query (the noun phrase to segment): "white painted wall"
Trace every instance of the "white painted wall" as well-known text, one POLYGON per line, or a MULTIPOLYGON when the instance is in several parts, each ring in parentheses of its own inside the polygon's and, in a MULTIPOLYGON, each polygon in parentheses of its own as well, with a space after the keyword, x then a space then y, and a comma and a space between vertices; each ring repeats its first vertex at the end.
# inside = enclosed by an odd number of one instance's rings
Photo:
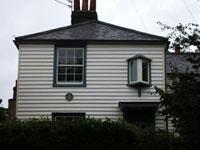
MULTIPOLYGON (((98 118, 106 118, 117 119, 122 117, 122 113, 118 106, 119 101, 134 102, 150 102, 159 101, 159 96, 149 93, 155 91, 153 86, 155 85, 161 88, 165 87, 164 53, 164 45, 156 46, 128 45, 88 45, 87 48, 87 82, 86 80, 87 87, 72 88, 64 87, 53 87, 54 45, 20 45, 19 50, 19 67, 18 82, 17 105, 17 118, 22 119, 45 117, 51 118, 52 112, 85 112, 87 116, 98 118), (142 97, 138 97, 138 93, 136 89, 127 86, 127 59, 137 54, 142 54, 152 60, 151 75, 153 87, 142 90, 142 97), (69 102, 64 99, 67 92, 72 92, 74 96, 74 101, 69 102)), ((156 126, 160 128, 164 127, 163 120, 162 122, 163 117, 157 114, 156 121, 156 126)))

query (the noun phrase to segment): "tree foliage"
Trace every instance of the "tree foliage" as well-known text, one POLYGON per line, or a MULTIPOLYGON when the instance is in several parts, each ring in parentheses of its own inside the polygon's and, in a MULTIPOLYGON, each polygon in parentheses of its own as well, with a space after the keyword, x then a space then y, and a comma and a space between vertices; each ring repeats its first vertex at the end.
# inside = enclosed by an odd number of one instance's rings
POLYGON ((190 23, 189 23, 185 25, 181 23, 174 27, 169 26, 160 22, 157 23, 161 26, 161 30, 166 30, 170 31, 169 35, 168 35, 170 43, 170 48, 174 49, 177 45, 178 46, 184 51, 190 51, 192 47, 193 48, 196 47, 196 52, 199 52, 200 48, 200 26, 198 24, 190 23))
MULTIPOLYGON (((186 53, 189 52, 194 51, 192 52, 200 53, 200 27, 198 24, 190 23, 189 23, 185 25, 181 23, 174 27, 169 26, 160 22, 157 23, 161 26, 161 30, 169 30, 170 32, 168 36, 170 42, 169 49, 173 49, 173 50, 177 47, 179 47, 181 51, 186 53)), ((191 56, 186 59, 192 63, 194 68, 198 70, 199 68, 200 70, 200 59, 199 55, 192 56, 191 58, 191 56)))
POLYGON ((176 74, 170 77, 172 80, 172 84, 168 86, 168 91, 166 92, 160 89, 156 88, 161 97, 161 107, 163 107, 163 114, 173 118, 173 123, 174 123, 177 130, 177 131, 183 135, 188 135, 195 134, 200 135, 200 128, 199 130, 200 124, 200 82, 188 73, 181 75, 176 74))
POLYGON ((156 87, 156 92, 160 94, 161 106, 163 109, 162 113, 168 117, 172 117, 174 125, 178 133, 187 139, 188 142, 192 142, 191 145, 193 146, 196 144, 200 143, 200 79, 199 75, 194 73, 197 73, 200 66, 200 58, 199 54, 200 50, 200 28, 198 24, 193 24, 191 23, 186 25, 180 24, 175 27, 171 27, 160 23, 163 30, 171 30, 169 37, 170 44, 169 49, 174 49, 178 46, 182 51, 186 53, 191 51, 191 46, 194 50, 194 46, 196 49, 196 55, 192 57, 185 58, 192 63, 194 68, 196 72, 190 72, 186 69, 185 74, 179 74, 175 66, 171 66, 174 73, 170 76, 168 76, 172 83, 168 85, 166 91, 160 89, 156 87))

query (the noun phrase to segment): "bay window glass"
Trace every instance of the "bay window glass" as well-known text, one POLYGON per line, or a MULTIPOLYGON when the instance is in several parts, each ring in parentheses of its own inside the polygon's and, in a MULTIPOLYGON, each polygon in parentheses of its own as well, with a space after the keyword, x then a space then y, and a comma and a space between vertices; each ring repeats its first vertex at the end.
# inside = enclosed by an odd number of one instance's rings
POLYGON ((131 82, 137 81, 137 62, 138 61, 134 60, 130 62, 130 66, 131 68, 130 67, 131 73, 131 82))
POLYGON ((149 61, 147 60, 142 60, 142 81, 148 82, 149 80, 149 61))

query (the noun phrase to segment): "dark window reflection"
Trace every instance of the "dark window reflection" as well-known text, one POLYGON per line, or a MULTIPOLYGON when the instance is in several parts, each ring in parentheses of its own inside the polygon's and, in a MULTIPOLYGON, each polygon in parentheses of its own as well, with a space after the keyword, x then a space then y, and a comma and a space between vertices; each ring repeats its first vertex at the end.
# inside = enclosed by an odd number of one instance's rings
POLYGON ((72 74, 68 74, 67 77, 67 81, 69 82, 73 82, 74 80, 74 75, 72 74))
POLYGON ((78 58, 82 58, 83 56, 83 51, 81 50, 76 50, 75 53, 75 57, 78 58))
POLYGON ((60 74, 64 74, 65 72, 65 67, 61 66, 63 67, 58 67, 58 73, 60 74))
POLYGON ((83 70, 83 67, 75 67, 75 73, 82 74, 83 70))
POLYGON ((75 58, 75 64, 78 65, 82 65, 83 63, 83 59, 81 58, 75 58))
POLYGON ((75 67, 73 67, 69 66, 71 67, 66 67, 66 74, 74 74, 74 71, 75 67))
POLYGON ((65 57, 66 55, 66 50, 64 49, 60 50, 59 51, 59 57, 65 57))
POLYGON ((75 81, 77 82, 81 82, 82 80, 82 74, 76 74, 75 77, 75 81))
POLYGON ((58 76, 58 81, 60 82, 64 82, 65 80, 65 75, 61 74, 59 75, 58 76))
POLYGON ((67 56, 66 54, 67 58, 74 58, 74 50, 72 49, 68 49, 67 52, 67 56))
POLYGON ((65 62, 65 57, 59 57, 58 65, 59 63, 59 65, 63 65, 67 62, 65 62))
POLYGON ((67 65, 74 65, 74 58, 71 58, 67 57, 67 65))
POLYGON ((149 71, 148 66, 148 61, 144 60, 143 59, 142 66, 142 77, 143 81, 149 82, 148 81, 148 69, 149 71))

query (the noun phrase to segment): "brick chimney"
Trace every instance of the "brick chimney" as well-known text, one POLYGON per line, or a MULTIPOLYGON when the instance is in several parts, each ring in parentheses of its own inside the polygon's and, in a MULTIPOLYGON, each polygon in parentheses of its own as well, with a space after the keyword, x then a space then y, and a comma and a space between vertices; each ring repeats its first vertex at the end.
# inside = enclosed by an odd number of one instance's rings
POLYGON ((82 7, 80 10, 80 0, 73 0, 74 4, 74 8, 73 8, 71 21, 72 25, 75 24, 91 20, 98 20, 98 18, 96 10, 96 0, 91 0, 87 1, 89 0, 82 0, 82 7), (90 1, 90 7, 89 4, 88 6, 89 2, 90 1))
POLYGON ((15 120, 16 118, 16 102, 17 88, 17 81, 16 79, 15 87, 13 89, 13 98, 8 100, 8 119, 11 120, 15 120))
POLYGON ((178 45, 176 46, 175 47, 175 54, 180 54, 181 53, 180 49, 181 50, 180 46, 178 45))

